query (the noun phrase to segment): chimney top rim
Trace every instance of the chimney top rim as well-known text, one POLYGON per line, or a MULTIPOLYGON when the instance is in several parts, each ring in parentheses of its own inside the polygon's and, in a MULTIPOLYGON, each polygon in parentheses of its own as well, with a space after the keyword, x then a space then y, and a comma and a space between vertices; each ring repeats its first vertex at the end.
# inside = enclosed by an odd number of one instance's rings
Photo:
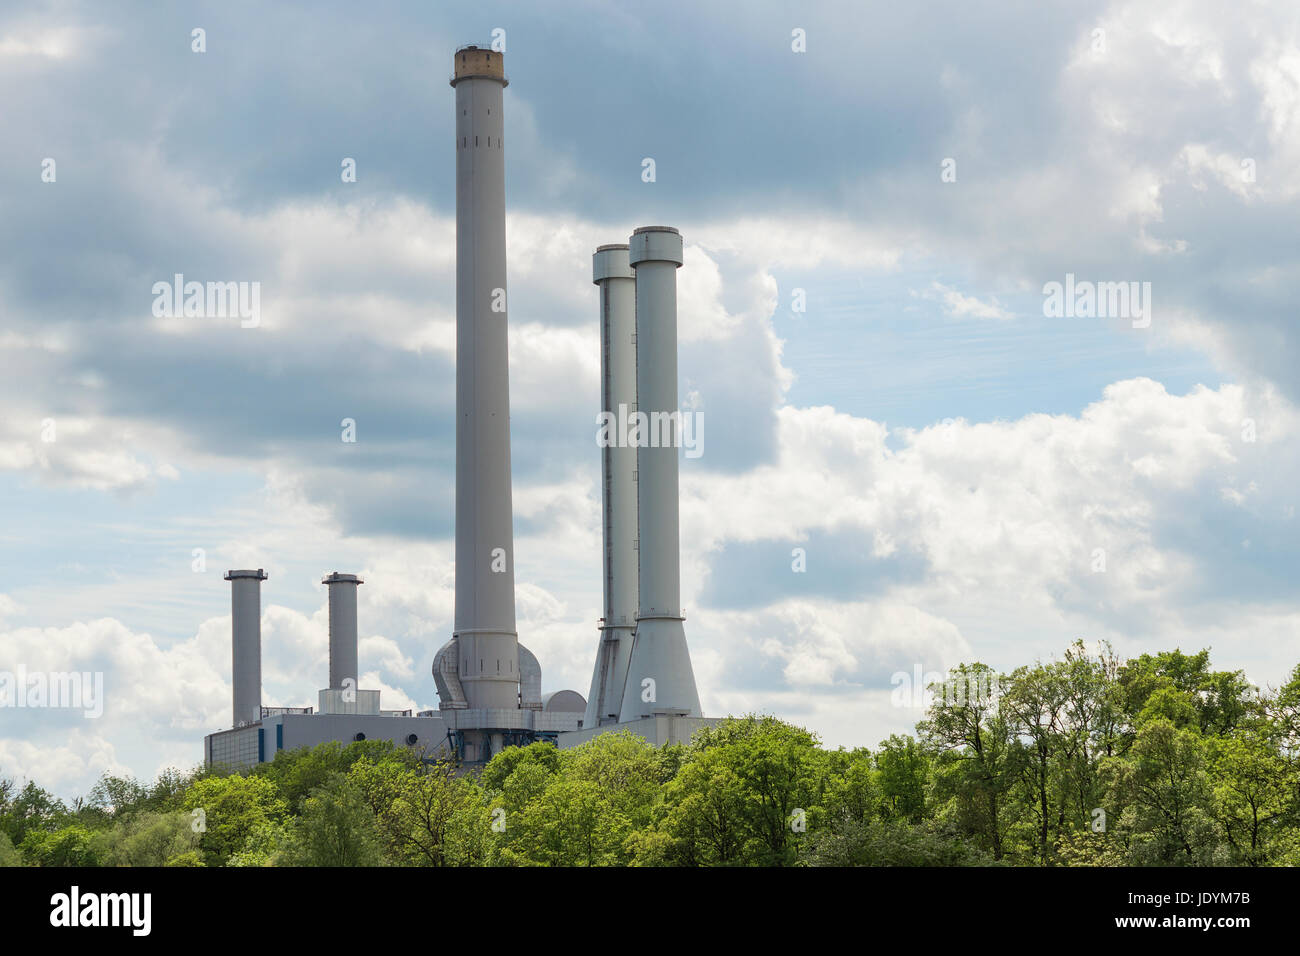
POLYGON ((236 569, 228 570, 224 578, 225 580, 246 579, 266 580, 268 576, 262 567, 257 569, 236 569))

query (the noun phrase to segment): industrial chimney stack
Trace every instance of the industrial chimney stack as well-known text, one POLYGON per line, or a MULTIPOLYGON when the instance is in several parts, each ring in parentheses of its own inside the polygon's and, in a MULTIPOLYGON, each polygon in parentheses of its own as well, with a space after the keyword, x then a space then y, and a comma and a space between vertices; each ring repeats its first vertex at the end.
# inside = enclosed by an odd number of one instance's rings
POLYGON ((680 600, 678 465, 681 426, 677 392, 677 314, 676 271, 683 263, 683 243, 678 230, 663 225, 637 228, 630 239, 629 262, 635 273, 636 383, 637 412, 645 414, 651 435, 643 435, 637 447, 637 499, 639 610, 620 714, 620 723, 662 713, 700 717, 701 709, 685 635, 680 600))
MULTIPOLYGON (((583 723, 586 728, 619 721, 638 607, 636 449, 627 445, 621 432, 614 432, 602 452, 604 611, 593 676, 583 723)), ((636 318, 635 277, 630 265, 628 244, 600 245, 593 256, 593 282, 599 287, 602 352, 602 411, 616 423, 622 423, 636 408, 636 318)))
POLYGON ((358 586, 365 582, 355 575, 333 572, 321 581, 329 587, 328 609, 329 617, 329 688, 333 690, 345 689, 344 680, 352 680, 351 690, 358 687, 358 647, 357 596, 358 586))
POLYGON ((229 570, 223 578, 232 582, 232 653, 233 727, 261 721, 261 643, 260 620, 260 583, 268 577, 263 569, 250 570, 229 570))
MULTIPOLYGON (((469 46, 455 52, 452 85, 455 90, 457 214, 456 501, 456 589, 453 637, 434 657, 433 670, 443 710, 471 710, 488 722, 491 711, 521 710, 521 651, 516 630, 511 475, 507 327, 503 90, 507 84, 500 52, 469 46)), ((463 734, 465 759, 476 762, 504 746, 504 728, 482 725, 463 734)))

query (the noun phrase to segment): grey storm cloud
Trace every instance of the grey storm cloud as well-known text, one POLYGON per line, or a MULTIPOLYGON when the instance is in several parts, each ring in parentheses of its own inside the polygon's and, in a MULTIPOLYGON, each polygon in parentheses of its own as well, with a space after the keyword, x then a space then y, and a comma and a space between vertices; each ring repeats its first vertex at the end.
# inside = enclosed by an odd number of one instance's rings
POLYGON ((701 606, 722 609, 739 609, 753 605, 755 593, 761 593, 767 601, 801 597, 854 601, 876 597, 900 585, 919 584, 924 580, 929 566, 924 555, 914 551, 900 551, 883 557, 874 554, 872 530, 853 526, 830 529, 816 529, 796 540, 778 541, 728 542, 720 552, 710 556, 709 576, 699 598, 701 606), (794 549, 803 549, 804 572, 793 569, 794 549))
MULTIPOLYGON (((345 528, 426 533, 445 524, 403 520, 446 501, 450 488, 452 366, 447 351, 417 351, 374 336, 384 308, 359 313, 358 297, 376 295, 427 316, 451 314, 450 271, 368 259, 365 236, 335 239, 342 268, 320 268, 280 289, 295 267, 294 235, 242 238, 234 229, 292 203, 357 204, 362 222, 392 200, 409 199, 445 217, 452 197, 447 51, 505 28, 511 76, 509 201, 513 210, 625 222, 794 210, 872 224, 928 255, 960 258, 1030 290, 1063 276, 1152 281, 1157 318, 1185 310, 1220 330, 1223 359, 1296 395, 1294 331, 1295 199, 1250 203, 1220 184, 1170 174, 1187 143, 1258 157, 1262 183, 1279 177, 1253 67, 1258 29, 1224 30, 1222 77, 1188 83, 1178 64, 1112 28, 1112 60, 1092 75, 1069 66, 1110 7, 1099 2, 1060 10, 1026 2, 978 12, 960 4, 872 11, 846 2, 795 12, 780 4, 750 4, 742 13, 682 2, 645 9, 589 2, 575 8, 595 29, 577 34, 545 8, 485 4, 470 17, 416 4, 360 11, 352 4, 204 4, 181 10, 57 3, 10 11, 0 28, 18 35, 39 21, 73 30, 68 57, 2 56, 0 77, 23 86, 0 142, 0 211, 6 222, 0 280, 8 329, 64 334, 63 351, 33 356, 13 377, 53 411, 143 418, 174 427, 194 449, 242 460, 273 456, 318 466, 304 487, 339 508, 345 528), (265 276, 266 311, 309 291, 316 314, 284 334, 271 321, 253 337, 215 328, 161 336, 147 315, 151 283, 179 272, 196 279, 265 276), (1108 219, 1107 205, 1126 176, 1159 187, 1159 205, 1141 225, 1155 245, 1185 243, 1180 252, 1134 250, 1132 218, 1108 219), (1138 75, 1144 87, 1123 130, 1103 137, 1090 100, 1127 89, 1138 75), (348 450, 336 443, 340 418, 356 418, 363 441, 348 450), (345 189, 337 175, 341 156, 357 158, 360 181, 345 189), (948 189, 938 182, 939 160, 955 155, 960 179, 948 189), (59 161, 57 186, 39 182, 37 164, 47 154, 59 161), (357 494, 378 475, 387 495, 363 505, 357 494), (790 31, 806 30, 809 53, 791 54, 790 31), (189 51, 193 27, 207 30, 208 53, 189 51), (640 181, 642 157, 656 158, 657 182, 640 181)), ((773 459, 777 360, 758 335, 740 334, 726 343, 682 343, 682 391, 698 386, 706 423, 706 456, 684 467, 737 472, 773 459)), ((522 479, 559 480, 570 461, 591 458, 593 390, 578 388, 543 405, 514 403, 515 473, 522 479)), ((562 328, 593 321, 533 279, 512 280, 513 314, 562 328)))
MULTIPOLYGON (((359 11, 352 3, 289 4, 211 3, 135 17, 90 4, 62 8, 87 31, 90 54, 65 67, 41 69, 28 113, 75 162, 80 146, 105 138, 156 144, 170 165, 201 174, 240 208, 325 192, 337 185, 337 156, 358 158, 360 186, 416 195, 451 196, 450 112, 445 108, 449 50, 460 42, 486 42, 492 28, 506 29, 512 87, 511 137, 545 136, 512 152, 508 187, 512 205, 527 209, 565 208, 597 218, 649 211, 680 216, 697 209, 702 197, 722 216, 762 206, 839 206, 854 183, 934 162, 965 101, 1012 100, 1014 109, 990 110, 986 136, 1006 154, 1032 161, 1059 122, 1051 89, 1031 80, 1058 67, 1090 19, 1087 5, 1066 12, 1024 3, 978 12, 955 2, 932 9, 869 10, 844 2, 794 12, 781 3, 750 4, 743 12, 682 1, 642 9, 607 2, 575 5, 595 29, 578 33, 547 8, 483 3, 469 25, 452 9, 405 4, 359 11), (934 64, 950 62, 968 78, 959 97, 946 87, 934 64), (644 156, 656 158, 659 178, 653 191, 639 179, 644 156), (208 53, 191 54, 188 34, 197 25, 207 30, 208 53), (810 36, 807 56, 791 54, 791 29, 798 27, 810 36), (557 190, 556 163, 580 164, 580 174, 557 190)), ((880 195, 861 210, 875 212, 886 199, 880 195)))
MULTIPOLYGON (((1168 169, 1189 141, 1258 156, 1264 180, 1273 176, 1249 32, 1224 31, 1223 97, 1208 79, 1189 89, 1185 77, 1113 28, 1113 63, 1084 79, 1068 65, 1108 7, 1098 3, 1061 10, 1025 3, 976 12, 960 4, 870 11, 847 3, 794 12, 779 4, 751 4, 742 13, 682 2, 647 10, 593 2, 578 7, 596 29, 577 34, 544 8, 484 4, 469 21, 446 9, 408 4, 362 12, 352 4, 209 4, 132 16, 87 3, 14 9, 0 26, 19 35, 40 17, 73 31, 69 57, 0 57, 0 75, 26 90, 13 104, 0 147, 0 211, 6 222, 0 278, 8 328, 64 333, 65 350, 33 357, 14 377, 51 412, 131 417, 171 426, 192 449, 245 461, 278 456, 302 470, 306 492, 335 508, 346 530, 423 534, 449 531, 446 520, 407 517, 445 512, 451 484, 452 367, 448 351, 415 351, 375 336, 383 307, 360 313, 359 297, 378 295, 427 316, 452 310, 451 271, 373 259, 364 235, 335 237, 334 267, 294 276, 296 235, 242 237, 234 230, 291 203, 357 203, 362 221, 393 199, 409 199, 445 217, 453 194, 447 51, 505 28, 511 76, 509 201, 513 210, 620 221, 794 210, 872 223, 935 255, 957 256, 1034 288, 1063 276, 1152 281, 1157 319, 1182 309, 1221 329, 1224 359, 1297 395, 1294 331, 1295 201, 1250 204, 1220 185, 1170 180, 1168 169), (179 272, 196 279, 264 278, 268 326, 253 336, 205 328, 161 336, 147 315, 151 283, 179 272), (1132 221, 1106 219, 1116 182, 1148 170, 1160 188, 1160 211, 1142 226, 1157 244, 1191 237, 1178 254, 1132 251, 1132 221), (1088 99, 1122 89, 1140 72, 1145 93, 1124 131, 1102 139, 1088 99), (284 334, 275 328, 275 306, 310 294, 306 319, 284 334), (342 417, 355 418, 362 440, 350 449, 336 441, 342 417), (960 178, 946 190, 938 180, 938 160, 955 155, 960 178), (48 154, 60 163, 57 186, 38 181, 38 161, 48 154), (344 188, 337 169, 342 156, 358 159, 359 183, 344 188), (206 29, 208 53, 190 52, 190 29, 206 29), (791 53, 790 31, 806 30, 809 53, 791 53), (657 182, 640 181, 642 157, 657 160, 657 182)), ((737 472, 773 460, 777 359, 751 325, 729 341, 682 344, 682 392, 699 387, 707 453, 684 467, 737 472)), ((571 461, 593 458, 590 417, 597 393, 578 388, 543 405, 513 404, 516 478, 559 481, 571 461)), ((553 327, 592 322, 533 278, 512 282, 512 311, 553 327)))
MULTIPOLYGON (((206 203, 252 215, 286 202, 410 196, 445 213, 453 193, 445 67, 449 48, 506 29, 511 75, 511 209, 570 213, 627 222, 695 214, 703 201, 714 218, 753 211, 813 210, 907 232, 926 249, 973 258, 991 275, 1016 277, 1034 287, 1065 275, 1152 280, 1159 309, 1188 309, 1225 328, 1228 357, 1296 394, 1292 282, 1298 252, 1294 203, 1246 204, 1221 188, 1163 184, 1161 218, 1146 227, 1158 242, 1194 237, 1177 257, 1135 253, 1114 240, 1132 225, 1105 221, 1104 191, 1127 171, 1166 168, 1189 141, 1259 156, 1264 177, 1270 164, 1245 35, 1227 32, 1225 68, 1233 96, 1216 98, 1159 62, 1143 70, 1145 111, 1103 151, 1080 82, 1058 77, 1108 7, 1098 3, 1057 10, 1026 2, 978 12, 956 2, 931 9, 869 10, 842 3, 796 12, 778 4, 750 4, 743 13, 681 2, 644 10, 594 3, 579 5, 594 30, 576 34, 546 9, 486 4, 468 24, 448 10, 410 4, 360 12, 353 4, 206 4, 131 18, 95 5, 57 5, 12 12, 3 27, 17 30, 42 11, 77 27, 78 53, 64 60, 6 57, 0 71, 27 91, 8 118, 0 165, 6 184, 0 206, 8 224, 0 282, 13 322, 112 323, 140 310, 143 287, 178 270, 192 276, 257 276, 268 249, 233 245, 204 213, 206 203), (59 160, 60 183, 52 190, 32 172, 46 154, 59 160), (343 155, 358 159, 360 181, 344 195, 337 174, 343 155), (154 190, 153 163, 173 173, 192 190, 154 190), (937 163, 949 154, 959 162, 959 183, 940 189, 937 163), (197 25, 207 30, 208 53, 190 53, 188 32, 197 25), (790 31, 807 30, 809 53, 791 54, 790 31), (658 182, 640 182, 642 157, 656 158, 658 182), (1055 168, 1061 180, 1048 190, 1038 180, 1055 168)), ((400 269, 313 276, 319 295, 377 289, 409 301, 433 300, 434 286, 400 269)), ((729 449, 724 434, 771 435, 737 418, 737 429, 713 429, 712 441, 725 443, 707 466, 745 467, 769 455, 761 440, 729 449)), ((1117 47, 1116 62, 1094 80, 1101 93, 1133 77, 1142 51, 1117 47)), ((708 395, 719 421, 754 413, 755 403, 708 395)), ((548 323, 570 324, 572 309, 544 308, 548 323)), ((136 346, 130 328, 120 331, 119 350, 136 346)))

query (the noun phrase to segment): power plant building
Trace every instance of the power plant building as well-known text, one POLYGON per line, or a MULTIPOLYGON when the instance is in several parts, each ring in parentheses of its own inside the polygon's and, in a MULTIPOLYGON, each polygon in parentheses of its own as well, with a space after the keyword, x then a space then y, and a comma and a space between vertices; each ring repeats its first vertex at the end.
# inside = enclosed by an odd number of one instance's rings
POLYGON ((471 46, 456 51, 454 59, 457 255, 455 610, 452 636, 433 656, 432 675, 439 699, 439 709, 414 713, 380 709, 379 692, 358 687, 357 575, 334 572, 322 580, 329 588, 329 686, 319 691, 316 708, 262 707, 260 601, 265 570, 232 570, 232 728, 205 737, 205 762, 240 770, 273 758, 276 752, 333 741, 390 740, 430 759, 454 759, 466 767, 480 766, 505 747, 544 740, 569 748, 605 731, 629 729, 657 745, 689 740, 694 731, 715 721, 702 717, 680 606, 676 270, 682 266, 682 237, 672 226, 636 228, 626 244, 600 245, 593 256, 593 282, 598 287, 602 362, 602 413, 618 416, 630 408, 663 423, 669 443, 627 445, 622 434, 601 449, 603 532, 603 610, 589 696, 567 689, 543 696, 540 663, 520 641, 516 627, 509 393, 503 92, 508 83, 501 53, 471 46))

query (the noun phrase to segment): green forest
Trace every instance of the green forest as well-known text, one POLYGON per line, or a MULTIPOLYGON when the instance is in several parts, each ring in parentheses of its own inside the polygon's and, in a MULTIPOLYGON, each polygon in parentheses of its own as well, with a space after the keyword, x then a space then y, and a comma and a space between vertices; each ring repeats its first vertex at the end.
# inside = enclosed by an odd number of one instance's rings
POLYGON ((65 866, 1291 866, 1300 864, 1300 665, 1281 688, 1255 689, 1240 671, 1212 671, 1208 653, 1165 652, 1120 662, 1106 644, 1093 654, 1078 641, 1058 659, 997 674, 982 664, 962 665, 940 686, 913 735, 892 736, 873 749, 829 750, 809 731, 769 716, 735 717, 696 735, 690 744, 657 749, 625 733, 609 733, 567 751, 545 743, 503 750, 478 772, 464 773, 383 741, 288 751, 242 776, 211 769, 166 772, 152 784, 105 775, 87 796, 67 805, 34 783, 0 779, 0 866, 65 866), (950 693, 952 687, 996 687, 996 694, 950 693))

